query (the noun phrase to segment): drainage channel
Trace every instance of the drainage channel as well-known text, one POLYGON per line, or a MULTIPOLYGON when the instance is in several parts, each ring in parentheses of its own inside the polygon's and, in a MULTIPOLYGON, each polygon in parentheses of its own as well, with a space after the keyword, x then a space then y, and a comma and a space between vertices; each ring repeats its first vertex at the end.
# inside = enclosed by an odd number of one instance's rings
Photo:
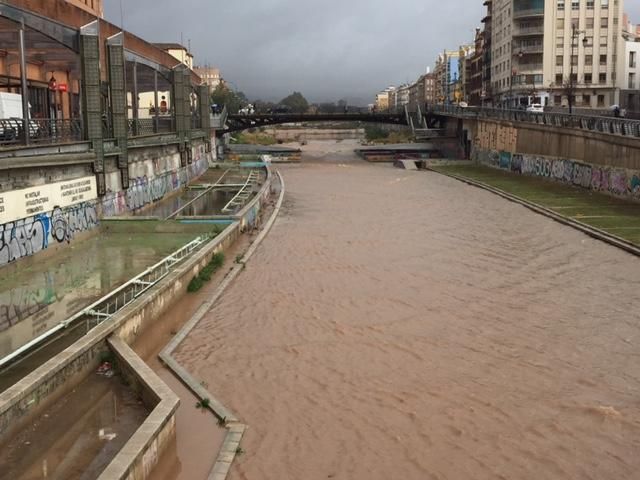
MULTIPOLYGON (((4 349, 4 354, 0 361, 0 391, 4 391, 72 344, 98 325, 107 320, 143 294, 165 277, 172 269, 208 241, 212 237, 205 235, 201 235, 129 280, 97 300, 84 303, 85 307, 76 307, 90 298, 90 293, 74 295, 85 285, 98 281, 110 285, 118 284, 118 272, 111 271, 107 273, 99 269, 111 264, 114 259, 105 258, 106 262, 98 262, 96 271, 87 274, 88 278, 80 280, 80 285, 69 285, 70 292, 61 293, 63 302, 69 296, 68 303, 56 301, 42 309, 43 318, 71 309, 77 312, 52 324, 41 323, 38 316, 40 312, 30 321, 18 322, 0 333, 6 342, 16 341, 17 347, 4 349), (42 325, 49 326, 41 333, 33 334, 30 339, 28 333, 37 332, 32 325, 42 325), (109 273, 116 275, 115 280, 108 278, 109 273)), ((152 243, 159 235, 145 241, 152 243)), ((45 275, 52 273, 46 270, 45 275)))

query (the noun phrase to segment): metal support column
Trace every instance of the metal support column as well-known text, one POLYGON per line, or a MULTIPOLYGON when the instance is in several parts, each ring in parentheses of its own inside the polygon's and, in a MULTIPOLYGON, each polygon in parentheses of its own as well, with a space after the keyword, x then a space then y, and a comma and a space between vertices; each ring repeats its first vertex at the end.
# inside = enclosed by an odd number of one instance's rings
POLYGON ((212 151, 212 139, 214 136, 211 126, 211 115, 209 95, 209 87, 206 85, 200 85, 198 88, 198 99, 199 113, 202 131, 204 131, 206 136, 206 152, 208 153, 212 151))
POLYGON ((20 73, 21 79, 22 107, 23 129, 23 140, 25 145, 29 145, 30 141, 30 126, 29 103, 27 76, 25 42, 25 29, 24 20, 22 20, 20 25, 19 34, 20 73))
POLYGON ((140 134, 139 127, 139 103, 138 80, 137 72, 138 68, 138 64, 137 61, 134 61, 133 66, 133 85, 132 100, 133 136, 137 136, 140 134))
POLYGON ((154 133, 159 133, 159 112, 158 89, 158 71, 154 69, 154 133))
POLYGON ((120 151, 118 158, 118 167, 121 173, 122 188, 126 190, 129 186, 128 155, 128 130, 126 89, 125 74, 124 41, 124 36, 121 32, 107 39, 107 52, 109 64, 109 76, 111 108, 111 123, 113 126, 113 136, 120 151))
POLYGON ((102 108, 100 67, 99 22, 96 20, 86 25, 80 29, 80 47, 82 90, 82 100, 84 123, 84 136, 91 144, 95 157, 93 165, 97 180, 98 194, 103 196, 106 192, 103 132, 102 119, 103 113, 102 108))

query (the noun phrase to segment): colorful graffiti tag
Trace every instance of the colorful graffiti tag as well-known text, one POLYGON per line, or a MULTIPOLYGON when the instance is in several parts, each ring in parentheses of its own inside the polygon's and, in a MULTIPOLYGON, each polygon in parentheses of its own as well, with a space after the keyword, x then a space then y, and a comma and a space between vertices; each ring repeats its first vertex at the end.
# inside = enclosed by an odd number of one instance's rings
POLYGON ((0 225, 0 266, 13 262, 21 258, 30 256, 47 248, 51 244, 71 241, 77 233, 87 231, 98 225, 98 216, 94 202, 88 202, 63 209, 57 208, 50 212, 38 214, 31 217, 0 225))
POLYGON ((493 167, 511 171, 520 174, 549 178, 561 182, 578 186, 596 191, 609 193, 618 196, 640 198, 640 172, 593 165, 566 159, 560 159, 531 155, 512 154, 504 151, 482 150, 476 150, 476 160, 480 163, 493 167))
POLYGON ((106 218, 121 215, 144 208, 151 203, 159 201, 172 192, 188 185, 192 179, 196 178, 203 174, 208 168, 208 161, 206 157, 201 157, 188 166, 150 178, 146 176, 131 179, 129 188, 125 191, 107 193, 101 202, 102 216, 106 218))

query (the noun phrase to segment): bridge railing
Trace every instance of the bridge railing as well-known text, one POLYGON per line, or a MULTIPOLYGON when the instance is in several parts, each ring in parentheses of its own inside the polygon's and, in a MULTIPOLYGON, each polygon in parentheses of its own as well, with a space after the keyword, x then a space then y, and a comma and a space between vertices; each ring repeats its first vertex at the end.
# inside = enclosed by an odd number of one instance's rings
POLYGON ((558 127, 571 128, 636 138, 640 138, 640 121, 613 117, 581 115, 579 114, 571 115, 563 113, 537 112, 479 107, 461 107, 453 105, 431 105, 428 110, 433 113, 437 113, 459 117, 496 119, 514 122, 523 122, 558 127))

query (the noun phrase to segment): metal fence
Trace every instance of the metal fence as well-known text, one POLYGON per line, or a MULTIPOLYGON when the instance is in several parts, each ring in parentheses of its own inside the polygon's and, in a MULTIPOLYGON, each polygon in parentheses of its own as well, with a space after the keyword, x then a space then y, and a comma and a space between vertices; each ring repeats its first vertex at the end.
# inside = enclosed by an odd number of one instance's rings
POLYGON ((175 123, 172 116, 161 116, 156 119, 155 117, 140 119, 128 119, 128 137, 135 137, 147 135, 152 135, 160 133, 170 133, 175 131, 175 123))
MULTIPOLYGON (((82 141, 84 137, 82 122, 80 119, 31 119, 28 123, 28 142, 34 144, 62 143, 71 142, 82 141)), ((0 119, 0 146, 25 145, 25 122, 23 119, 14 118, 10 119, 0 119)))
POLYGON ((640 121, 613 117, 580 115, 581 114, 572 115, 561 113, 539 112, 528 112, 520 110, 516 110, 474 107, 460 107, 453 105, 432 105, 428 108, 430 112, 450 115, 458 117, 495 119, 516 122, 524 122, 557 127, 572 128, 603 133, 626 136, 640 139, 640 121))
POLYGON ((111 318, 118 312, 131 303, 169 274, 176 265, 188 257, 211 238, 204 236, 196 239, 170 255, 123 285, 48 331, 0 360, 0 367, 12 361, 43 342, 58 332, 77 322, 85 321, 87 332, 98 325, 111 318))

